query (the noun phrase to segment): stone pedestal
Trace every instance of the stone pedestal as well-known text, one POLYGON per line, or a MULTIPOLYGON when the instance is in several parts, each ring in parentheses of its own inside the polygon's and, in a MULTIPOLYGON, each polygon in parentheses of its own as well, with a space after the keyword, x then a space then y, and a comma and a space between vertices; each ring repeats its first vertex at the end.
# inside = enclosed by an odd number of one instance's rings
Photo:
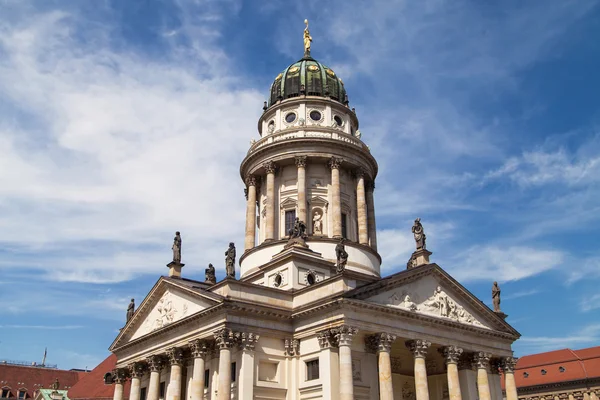
POLYGON ((407 269, 410 269, 424 265, 430 264, 429 256, 433 253, 425 249, 419 249, 412 254, 407 264, 407 269))
POLYGON ((179 262, 173 261, 166 265, 169 269, 169 277, 178 278, 182 277, 181 276, 181 270, 184 265, 186 265, 179 262))

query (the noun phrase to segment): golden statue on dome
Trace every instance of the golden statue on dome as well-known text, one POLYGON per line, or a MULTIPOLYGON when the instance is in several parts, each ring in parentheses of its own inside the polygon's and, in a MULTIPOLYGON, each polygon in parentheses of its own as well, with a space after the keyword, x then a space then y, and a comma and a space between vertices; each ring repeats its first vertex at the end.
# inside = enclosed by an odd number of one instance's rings
POLYGON ((309 20, 305 19, 304 22, 306 26, 304 30, 304 46, 305 56, 310 56, 310 54, 312 38, 309 31, 308 26, 308 21, 309 20))

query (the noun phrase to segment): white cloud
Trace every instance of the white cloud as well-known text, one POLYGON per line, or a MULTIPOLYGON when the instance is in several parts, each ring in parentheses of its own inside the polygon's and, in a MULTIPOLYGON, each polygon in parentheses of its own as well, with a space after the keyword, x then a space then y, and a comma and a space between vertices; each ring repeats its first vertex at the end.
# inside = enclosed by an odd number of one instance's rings
POLYGON ((47 330, 67 330, 80 329, 85 327, 81 325, 55 325, 57 326, 49 325, 0 325, 0 328, 5 329, 24 329, 47 330))
POLYGON ((502 296, 502 300, 511 300, 523 297, 531 296, 535 294, 537 294, 541 292, 541 290, 537 289, 529 289, 531 290, 527 290, 511 293, 507 295, 502 296))
POLYGON ((518 346, 526 345, 528 350, 531 352, 541 352, 565 348, 580 348, 589 345, 596 344, 600 338, 600 324, 591 324, 577 330, 577 333, 562 335, 557 337, 547 336, 522 336, 517 343, 518 346))
POLYGON ((51 12, 0 27, 0 88, 10 109, 0 114, 0 152, 4 155, 0 161, 0 243, 15 250, 3 261, 4 267, 22 266, 46 271, 49 279, 98 282, 123 281, 141 273, 163 273, 165 268, 158 259, 168 261, 171 235, 179 229, 190 248, 187 261, 209 262, 201 248, 241 239, 244 215, 242 185, 237 168, 249 145, 264 96, 250 89, 239 89, 227 59, 211 42, 216 32, 205 29, 192 39, 203 44, 193 48, 195 57, 180 54, 175 44, 164 61, 151 60, 138 53, 112 51, 109 40, 110 26, 99 32, 90 43, 79 41, 82 16, 61 12, 51 12), (27 254, 50 250, 59 255, 47 260, 27 259, 27 254), (155 251, 159 244, 165 248, 162 257, 155 251))
POLYGON ((458 280, 463 282, 483 280, 503 282, 520 280, 537 275, 561 266, 566 255, 562 252, 557 250, 548 250, 522 246, 515 246, 501 247, 497 245, 475 246, 458 254, 453 258, 452 266, 446 269, 458 280))
POLYGON ((597 293, 590 296, 586 296, 586 297, 582 299, 580 303, 581 311, 586 312, 594 310, 600 308, 600 294, 597 293))

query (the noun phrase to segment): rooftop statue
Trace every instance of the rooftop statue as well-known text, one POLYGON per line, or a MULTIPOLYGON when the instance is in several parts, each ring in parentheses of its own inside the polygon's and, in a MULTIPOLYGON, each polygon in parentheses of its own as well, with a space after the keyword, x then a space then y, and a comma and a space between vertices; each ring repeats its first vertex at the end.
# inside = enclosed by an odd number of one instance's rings
POLYGON ((181 250, 182 242, 181 238, 180 233, 178 230, 175 235, 174 242, 172 247, 173 253, 173 262, 180 263, 181 261, 181 250))
POLYGON ((211 263, 209 263, 208 268, 205 269, 205 281, 206 283, 215 284, 216 282, 215 268, 214 267, 211 263))
POLYGON ((494 312, 501 312, 500 305, 501 299, 500 297, 501 291, 499 287, 497 282, 496 281, 493 283, 492 292, 492 299, 494 310, 494 312))
POLYGON ((426 248, 426 235, 425 235, 423 227, 420 221, 420 218, 416 218, 413 225, 412 230, 416 244, 416 249, 419 250, 425 250, 426 248))
POLYGON ((131 318, 132 318, 135 311, 135 303, 133 298, 132 298, 128 306, 127 310, 127 314, 126 321, 129 322, 131 318))
POLYGON ((58 390, 60 388, 60 384, 59 383, 58 378, 55 378, 55 380, 52 384, 51 388, 54 390, 58 390))
POLYGON ((228 277, 232 277, 235 278, 235 267, 236 251, 235 246, 233 242, 229 242, 229 247, 225 253, 226 257, 226 273, 228 277))
POLYGON ((308 21, 309 20, 305 19, 304 22, 306 26, 304 30, 304 48, 305 56, 310 56, 310 54, 312 38, 309 31, 308 26, 308 21))
POLYGON ((348 254, 345 250, 344 242, 345 238, 341 238, 339 243, 337 244, 335 249, 337 262, 336 267, 336 272, 340 273, 344 271, 348 258, 348 254))

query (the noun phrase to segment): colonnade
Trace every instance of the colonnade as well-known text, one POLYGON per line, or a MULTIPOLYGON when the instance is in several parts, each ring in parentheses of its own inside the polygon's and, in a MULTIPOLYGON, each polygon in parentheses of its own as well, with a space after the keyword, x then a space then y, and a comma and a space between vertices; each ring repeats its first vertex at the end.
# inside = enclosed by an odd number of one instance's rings
POLYGON ((257 334, 245 332, 234 332, 226 327, 214 333, 214 341, 196 339, 189 342, 187 346, 169 348, 165 353, 150 356, 146 360, 135 362, 124 368, 117 369, 113 372, 115 387, 113 400, 122 400, 125 380, 131 378, 130 400, 140 400, 141 392, 141 379, 146 372, 150 373, 146 400, 159 400, 160 392, 160 371, 164 368, 169 368, 170 380, 166 389, 165 400, 181 400, 183 391, 182 369, 187 358, 193 358, 193 373, 189 388, 190 392, 187 397, 193 400, 204 400, 205 376, 205 364, 207 356, 213 352, 219 356, 217 392, 220 398, 229 399, 231 395, 232 378, 231 357, 231 351, 234 346, 239 346, 242 352, 238 393, 238 399, 254 399, 254 347, 259 338, 257 334))
MULTIPOLYGON (((373 181, 369 180, 363 168, 358 168, 351 170, 356 179, 358 233, 357 241, 361 244, 370 245, 376 252, 377 248, 374 201, 373 193, 375 187, 373 181)), ((275 183, 275 176, 278 165, 272 161, 266 161, 263 166, 266 175, 265 234, 265 241, 278 240, 280 236, 279 231, 276 226, 275 214, 276 210, 275 197, 276 192, 275 183)), ((331 207, 329 211, 332 217, 332 238, 342 238, 342 215, 340 169, 344 160, 338 157, 331 157, 327 164, 331 171, 331 207)), ((247 203, 245 241, 245 251, 253 248, 256 241, 256 212, 258 176, 250 175, 245 178, 247 203)), ((307 156, 295 156, 295 164, 297 168, 297 217, 306 224, 310 218, 307 211, 306 174, 307 156)))
MULTIPOLYGON (((490 368, 491 354, 484 352, 477 352, 469 354, 463 354, 463 349, 456 346, 446 346, 438 349, 444 358, 447 369, 449 400, 462 400, 461 388, 459 378, 459 359, 467 357, 468 363, 461 363, 469 368, 475 367, 477 371, 477 388, 479 400, 492 400, 488 374, 494 373, 490 368)), ((335 346, 339 347, 339 400, 354 400, 352 365, 352 356, 351 347, 352 337, 357 334, 357 329, 343 324, 343 326, 320 332, 318 336, 322 351, 326 351, 330 347, 335 346)), ((365 336, 365 347, 367 351, 377 355, 379 393, 379 400, 393 400, 392 368, 390 356, 392 345, 397 339, 396 335, 384 332, 365 336)), ((414 375, 416 400, 429 400, 428 376, 425 359, 431 345, 430 341, 417 339, 406 341, 405 346, 413 353, 414 363, 414 375)), ((513 357, 506 357, 496 360, 494 365, 501 368, 505 378, 506 400, 518 400, 514 374, 517 359, 513 357)))

